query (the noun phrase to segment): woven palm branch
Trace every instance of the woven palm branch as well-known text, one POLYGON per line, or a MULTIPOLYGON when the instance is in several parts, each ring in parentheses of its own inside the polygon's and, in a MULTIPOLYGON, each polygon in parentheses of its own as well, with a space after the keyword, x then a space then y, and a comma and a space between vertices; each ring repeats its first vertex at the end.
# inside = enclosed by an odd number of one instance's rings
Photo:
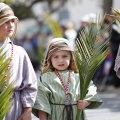
POLYGON ((9 80, 11 76, 10 71, 9 73, 9 69, 7 69, 10 62, 10 58, 6 58, 6 55, 7 51, 3 53, 3 51, 5 47, 5 45, 1 48, 0 49, 0 76, 1 74, 0 79, 0 120, 2 120, 8 111, 10 107, 11 103, 10 100, 13 94, 13 89, 12 87, 13 83, 11 83, 8 85, 9 80))
MULTIPOLYGON (((96 72, 100 65, 104 60, 105 59, 107 54, 109 51, 108 44, 110 36, 108 38, 104 38, 103 35, 105 32, 109 32, 111 31, 110 26, 109 24, 104 26, 104 29, 102 26, 102 22, 100 22, 99 17, 96 21, 96 23, 92 23, 88 29, 86 30, 82 30, 80 34, 78 39, 76 41, 76 52, 75 50, 76 61, 78 68, 80 76, 80 99, 83 100, 85 98, 88 87, 96 72), (98 40, 98 36, 100 36, 102 37, 102 41, 101 44, 98 40)), ((78 110, 76 120, 80 120, 81 116, 82 110, 78 110)))
POLYGON ((113 9, 113 13, 114 11, 115 15, 112 16, 115 17, 120 23, 120 10, 116 9, 113 9))

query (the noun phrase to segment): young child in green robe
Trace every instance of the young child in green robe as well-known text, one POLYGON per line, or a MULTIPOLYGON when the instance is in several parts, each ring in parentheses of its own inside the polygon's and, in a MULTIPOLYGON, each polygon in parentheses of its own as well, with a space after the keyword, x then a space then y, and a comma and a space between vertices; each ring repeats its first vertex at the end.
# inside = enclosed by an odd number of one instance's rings
MULTIPOLYGON (((84 100, 79 100, 80 92, 80 85, 79 74, 77 70, 77 68, 74 57, 74 52, 70 46, 68 40, 67 40, 63 38, 55 38, 50 42, 47 53, 44 60, 42 72, 40 79, 38 81, 38 89, 37 98, 33 108, 33 113, 41 120, 76 120, 77 109, 81 109, 83 110, 89 108, 94 108, 98 107, 102 104, 102 100, 98 97, 95 85, 91 82, 89 86, 88 91, 84 100)), ((86 120, 85 114, 81 115, 81 120, 86 120)))

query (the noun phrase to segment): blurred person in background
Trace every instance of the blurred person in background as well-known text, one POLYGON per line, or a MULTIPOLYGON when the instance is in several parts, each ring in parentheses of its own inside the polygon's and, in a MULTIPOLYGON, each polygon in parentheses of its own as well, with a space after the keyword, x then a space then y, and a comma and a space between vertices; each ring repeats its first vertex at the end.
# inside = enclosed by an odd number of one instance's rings
MULTIPOLYGON (((95 84, 99 84, 99 86, 101 82, 102 83, 101 86, 104 82, 104 85, 108 84, 112 84, 110 73, 110 71, 112 64, 112 59, 113 61, 112 56, 111 50, 110 50, 107 55, 105 59, 102 63, 97 71, 95 76, 94 78, 94 82, 95 84)), ((107 29, 105 28, 109 29, 109 31, 107 30, 103 32, 105 33, 102 33, 99 37, 98 35, 98 40, 100 44, 106 40, 110 38, 111 34, 111 26, 113 21, 109 15, 106 15, 104 19, 102 24, 101 29, 107 29)), ((110 47, 110 41, 108 41, 108 43, 107 47, 111 48, 110 47)))
POLYGON ((81 22, 80 27, 77 32, 76 40, 80 38, 80 34, 82 30, 86 30, 89 26, 90 25, 89 16, 88 14, 87 14, 83 16, 80 22, 81 22))
POLYGON ((33 52, 34 50, 34 55, 35 59, 33 60, 32 61, 33 66, 35 71, 39 70, 39 64, 40 66, 39 57, 39 51, 40 43, 38 38, 39 34, 37 32, 35 35, 35 32, 31 38, 30 39, 30 43, 32 44, 33 52))
POLYGON ((112 31, 110 41, 110 47, 112 55, 112 60, 113 58, 112 63, 112 64, 109 75, 112 77, 113 84, 115 88, 116 88, 120 87, 120 80, 117 76, 115 70, 114 72, 115 60, 117 55, 120 42, 120 24, 116 19, 115 21, 115 16, 114 18, 115 13, 113 11, 112 14, 113 16, 109 16, 111 17, 111 21, 113 21, 113 22, 111 26, 112 31))
POLYGON ((65 25, 60 25, 60 29, 63 36, 63 38, 67 39, 67 37, 65 33, 67 29, 65 25))
POLYGON ((66 36, 70 43, 70 45, 74 50, 75 48, 75 41, 77 34, 77 33, 74 26, 73 22, 68 22, 66 28, 67 28, 65 32, 65 36, 66 36))
MULTIPOLYGON (((38 50, 36 53, 36 51, 33 46, 33 43, 31 42, 31 38, 26 35, 27 36, 24 36, 22 44, 22 46, 26 51, 32 63, 34 70, 37 70, 38 66, 39 66, 38 53, 37 54, 38 50)), ((36 47, 36 49, 37 49, 37 48, 36 47)))

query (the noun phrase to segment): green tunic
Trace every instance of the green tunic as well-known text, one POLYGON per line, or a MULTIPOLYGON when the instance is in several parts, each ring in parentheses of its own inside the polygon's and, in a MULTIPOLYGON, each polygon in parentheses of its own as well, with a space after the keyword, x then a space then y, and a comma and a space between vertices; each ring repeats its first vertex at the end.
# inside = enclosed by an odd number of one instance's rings
MULTIPOLYGON (((47 114, 48 112, 48 120, 62 120, 63 111, 64 107, 64 105, 55 105, 50 103, 60 104, 64 104, 65 96, 65 92, 63 87, 59 79, 56 75, 55 72, 46 72, 48 73, 44 73, 38 81, 38 91, 36 100, 35 104, 33 108, 33 114, 38 117, 38 110, 41 110, 46 112, 47 114)), ((79 74, 76 74, 72 71, 70 75, 70 85, 68 90, 69 94, 69 98, 71 102, 71 104, 76 104, 78 99, 79 99, 80 93, 79 87, 80 85, 79 74)), ((97 95, 95 84, 94 86, 92 82, 91 82, 85 99, 90 101, 94 101, 86 108, 95 108, 101 105, 102 101, 97 95)), ((67 84, 68 78, 68 71, 63 71, 61 72, 59 71, 61 77, 64 82, 65 86, 67 84)), ((77 105, 72 105, 73 110, 74 120, 75 120, 76 116, 77 109, 77 105)), ((87 120, 84 113, 82 120, 87 120)))

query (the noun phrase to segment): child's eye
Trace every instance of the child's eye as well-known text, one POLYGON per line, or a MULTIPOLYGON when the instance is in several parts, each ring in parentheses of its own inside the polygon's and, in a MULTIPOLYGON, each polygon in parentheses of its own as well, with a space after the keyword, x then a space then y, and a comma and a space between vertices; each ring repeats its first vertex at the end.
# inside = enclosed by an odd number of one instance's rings
POLYGON ((11 22, 15 22, 14 18, 13 20, 12 18, 11 22))
POLYGON ((13 19, 11 20, 10 20, 6 22, 7 24, 11 22, 14 23, 16 21, 13 19))
POLYGON ((58 58, 58 56, 54 56, 54 58, 58 58))
POLYGON ((66 58, 68 56, 64 55, 63 58, 66 58))
POLYGON ((6 23, 6 24, 10 22, 8 21, 4 23, 6 23))

